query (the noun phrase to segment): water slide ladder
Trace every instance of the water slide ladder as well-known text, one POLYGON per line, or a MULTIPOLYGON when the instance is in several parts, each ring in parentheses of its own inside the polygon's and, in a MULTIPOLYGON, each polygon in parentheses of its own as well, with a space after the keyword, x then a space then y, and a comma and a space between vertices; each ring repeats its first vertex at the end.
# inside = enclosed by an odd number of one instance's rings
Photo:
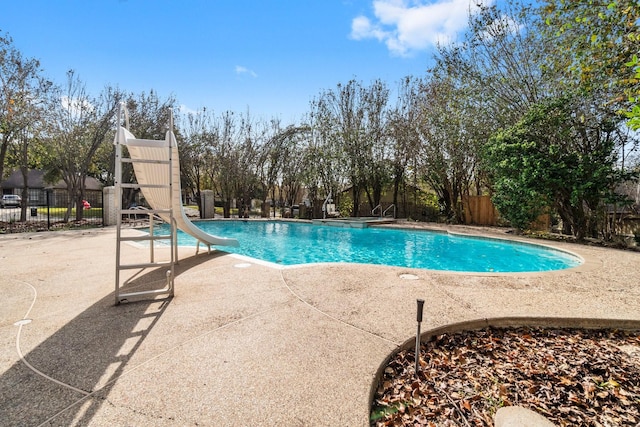
MULTIPOLYGON (((170 297, 174 296, 174 287, 175 265, 178 259, 177 248, 177 226, 175 218, 173 204, 163 209, 154 209, 126 208, 122 206, 123 194, 122 189, 153 189, 166 191, 170 194, 174 184, 172 170, 173 162, 178 160, 173 158, 173 150, 170 141, 155 141, 131 139, 124 141, 128 133, 121 127, 122 115, 124 115, 127 130, 129 126, 128 113, 125 106, 121 105, 118 112, 118 129, 114 140, 115 150, 115 207, 117 215, 115 302, 116 306, 130 298, 153 297, 160 295, 166 295, 170 297), (137 274, 126 280, 122 280, 121 271, 136 269, 142 271, 149 268, 166 268, 166 281, 164 287, 133 292, 126 292, 122 290, 137 274), (125 163, 134 164, 144 164, 153 165, 158 168, 164 168, 169 181, 161 184, 155 183, 145 183, 123 182, 122 167, 125 163), (166 148, 169 156, 165 159, 124 158, 122 152, 122 145, 128 143, 148 144, 153 143, 157 147, 166 148), (149 245, 149 261, 144 263, 124 263, 121 257, 121 243, 131 241, 147 241, 149 245), (122 215, 148 215, 149 231, 148 235, 130 236, 122 236, 122 215), (154 242, 160 240, 169 241, 171 249, 169 260, 157 261, 154 250, 154 242), (171 229, 168 234, 154 235, 154 223, 157 217, 167 220, 171 229)), ((171 117, 169 128, 173 129, 173 118, 171 117)))

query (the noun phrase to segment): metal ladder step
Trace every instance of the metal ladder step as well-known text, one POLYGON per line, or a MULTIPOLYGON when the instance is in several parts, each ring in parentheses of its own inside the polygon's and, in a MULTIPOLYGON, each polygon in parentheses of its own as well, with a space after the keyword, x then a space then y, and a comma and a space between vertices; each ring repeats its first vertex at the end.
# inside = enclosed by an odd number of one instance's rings
POLYGON ((171 293, 171 288, 165 286, 165 288, 153 290, 135 292, 125 293, 119 293, 118 297, 120 301, 125 300, 130 297, 150 296, 164 294, 171 293))
POLYGON ((119 265, 119 268, 124 270, 125 269, 140 269, 158 267, 171 266, 171 262, 169 261, 163 261, 161 262, 138 263, 134 264, 123 264, 119 265))
MULTIPOLYGON (((175 211, 171 206, 167 209, 148 209, 141 207, 123 209, 121 204, 117 202, 117 231, 116 254, 115 299, 116 306, 128 298, 148 296, 154 298, 159 294, 174 295, 174 274, 178 256, 177 252, 175 211), (129 270, 159 269, 166 269, 166 284, 159 289, 151 289, 143 291, 127 290, 128 279, 121 278, 121 271, 129 270), (141 214, 142 223, 147 223, 152 231, 157 219, 167 220, 172 231, 162 231, 161 235, 150 234, 133 236, 122 236, 121 231, 127 216, 138 219, 141 214), (128 241, 150 241, 147 262, 123 263, 122 243, 128 241), (155 241, 169 241, 170 261, 156 261, 154 253, 155 241)), ((159 189, 172 191, 174 179, 173 164, 179 159, 174 153, 178 150, 173 144, 173 135, 163 140, 138 139, 126 129, 120 127, 123 117, 128 129, 129 119, 128 111, 123 103, 118 110, 118 129, 115 141, 115 197, 122 201, 125 189, 141 190, 150 189, 159 189), (123 182, 122 167, 125 163, 136 166, 134 171, 147 165, 150 173, 158 176, 149 183, 123 182), (157 149, 168 150, 168 153, 163 153, 157 149), (128 147, 123 156, 123 146, 128 147)), ((169 126, 173 133, 173 118, 171 114, 169 126)), ((155 194, 165 195, 164 191, 155 194)), ((139 277, 137 272, 133 277, 139 277)))
POLYGON ((155 188, 170 189, 172 185, 164 184, 149 184, 129 183, 122 183, 119 185, 123 188, 139 189, 140 188, 155 188))
POLYGON ((146 241, 165 240, 169 240, 173 237, 170 235, 147 235, 143 236, 121 236, 121 241, 146 241))
POLYGON ((171 213, 171 209, 142 209, 138 208, 140 209, 123 209, 119 212, 122 214, 133 214, 137 215, 150 214, 148 215, 155 214, 169 214, 171 213))
POLYGON ((139 159, 123 158, 120 160, 124 163, 130 163, 151 164, 162 164, 166 165, 170 164, 170 160, 163 160, 143 159, 139 159))

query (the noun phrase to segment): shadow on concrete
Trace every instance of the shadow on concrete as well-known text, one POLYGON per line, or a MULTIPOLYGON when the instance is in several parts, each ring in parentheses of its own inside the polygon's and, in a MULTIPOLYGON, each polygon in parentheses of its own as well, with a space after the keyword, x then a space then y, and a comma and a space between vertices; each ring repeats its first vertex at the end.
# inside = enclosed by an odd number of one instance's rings
MULTIPOLYGON (((21 361, 16 363, 0 376, 0 424, 10 426, 25 425, 68 425, 70 420, 75 425, 88 425, 105 401, 108 393, 157 323, 171 302, 171 298, 161 298, 114 305, 114 295, 111 293, 77 316, 24 356, 28 363, 51 378, 70 386, 63 385, 37 374, 21 361)), ((124 291, 139 290, 157 287, 157 283, 166 280, 166 268, 146 272, 130 282, 124 291)), ((226 253, 215 253, 208 255, 198 255, 183 259, 175 267, 176 277, 194 267, 226 253)), ((23 330, 23 335, 28 332, 29 324, 23 330)), ((44 328, 48 325, 37 325, 44 328)))

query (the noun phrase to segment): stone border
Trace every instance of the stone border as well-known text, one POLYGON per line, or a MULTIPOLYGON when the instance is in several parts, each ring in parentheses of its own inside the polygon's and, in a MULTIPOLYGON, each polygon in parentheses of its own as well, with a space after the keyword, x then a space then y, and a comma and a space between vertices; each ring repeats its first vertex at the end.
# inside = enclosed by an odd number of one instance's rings
MULTIPOLYGON (((479 330, 490 327, 503 328, 533 327, 567 329, 617 329, 633 331, 640 331, 640 320, 626 319, 571 318, 522 317, 499 317, 495 318, 486 318, 453 323, 435 328, 421 333, 421 344, 431 341, 433 337, 446 333, 457 333, 465 331, 479 330)), ((388 355, 379 366, 372 381, 369 395, 367 419, 370 425, 370 416, 376 391, 384 373, 385 367, 400 351, 415 349, 415 337, 412 337, 399 346, 388 355)))

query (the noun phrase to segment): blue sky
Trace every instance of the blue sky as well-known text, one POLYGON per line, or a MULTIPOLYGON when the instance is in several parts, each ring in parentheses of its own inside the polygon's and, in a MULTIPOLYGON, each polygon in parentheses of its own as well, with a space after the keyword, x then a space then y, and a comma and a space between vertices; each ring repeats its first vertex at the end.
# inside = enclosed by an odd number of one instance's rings
POLYGON ((269 119, 276 116, 287 122, 299 121, 309 110, 309 102, 322 91, 354 78, 366 84, 379 77, 393 88, 402 77, 424 75, 431 61, 436 41, 452 41, 465 28, 470 0, 131 0, 23 0, 1 2, 0 30, 10 35, 24 56, 39 59, 48 77, 58 83, 64 83, 66 70, 74 69, 94 95, 108 84, 136 93, 155 89, 161 97, 175 96, 185 112, 205 107, 218 113, 228 110, 244 113, 248 108, 253 117, 269 119))

